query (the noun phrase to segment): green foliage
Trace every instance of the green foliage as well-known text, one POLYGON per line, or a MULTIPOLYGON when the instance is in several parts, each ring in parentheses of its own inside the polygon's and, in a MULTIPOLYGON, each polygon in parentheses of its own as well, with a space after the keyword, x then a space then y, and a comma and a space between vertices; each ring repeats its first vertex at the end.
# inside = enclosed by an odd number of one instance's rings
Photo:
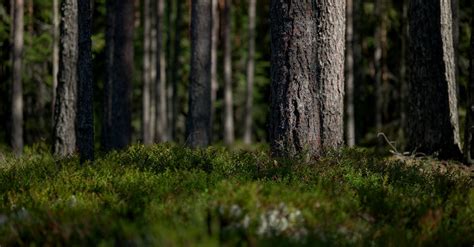
POLYGON ((209 148, 205 150, 193 150, 173 145, 161 145, 149 147, 134 146, 123 152, 115 152, 99 158, 95 163, 81 166, 76 158, 57 160, 47 153, 48 148, 40 146, 26 152, 24 158, 3 157, 0 161, 0 243, 5 246, 38 244, 43 245, 108 245, 127 244, 167 246, 213 245, 324 245, 392 245, 396 246, 415 245, 470 245, 474 239, 474 192, 470 175, 451 164, 444 164, 429 159, 401 161, 377 156, 371 151, 361 149, 347 150, 327 157, 317 162, 305 162, 301 160, 273 160, 263 150, 229 152, 222 148, 209 148))

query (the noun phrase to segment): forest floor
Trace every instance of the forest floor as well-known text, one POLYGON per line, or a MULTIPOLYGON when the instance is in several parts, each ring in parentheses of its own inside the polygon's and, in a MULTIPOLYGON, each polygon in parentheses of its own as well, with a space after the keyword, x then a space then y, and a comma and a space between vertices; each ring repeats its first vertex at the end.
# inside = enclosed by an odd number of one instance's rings
POLYGON ((249 151, 228 151, 223 148, 212 148, 194 151, 174 145, 159 145, 148 147, 137 145, 125 151, 100 156, 94 164, 80 165, 77 158, 56 160, 45 151, 29 151, 20 159, 0 156, 0 246, 35 245, 128 246, 212 246, 227 245, 268 246, 304 245, 313 246, 369 245, 410 246, 434 245, 439 246, 472 246, 474 242, 474 184, 471 169, 457 163, 437 161, 431 158, 402 158, 395 156, 381 156, 368 149, 349 149, 330 155, 316 162, 300 160, 273 160, 265 149, 249 151))

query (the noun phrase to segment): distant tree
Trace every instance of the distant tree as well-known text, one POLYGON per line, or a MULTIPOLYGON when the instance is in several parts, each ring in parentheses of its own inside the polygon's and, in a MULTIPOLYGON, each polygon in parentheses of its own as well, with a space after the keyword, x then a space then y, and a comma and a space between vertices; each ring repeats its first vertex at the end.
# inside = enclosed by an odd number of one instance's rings
POLYGON ((426 154, 438 153, 443 158, 461 158, 460 145, 455 75, 455 58, 453 40, 451 2, 444 0, 429 1, 417 0, 411 0, 409 7, 409 67, 407 124, 408 150, 422 152, 426 154))
POLYGON ((191 69, 189 91, 189 109, 187 121, 187 144, 192 147, 204 147, 209 145, 211 140, 211 43, 212 21, 211 0, 192 0, 191 21, 191 69))
POLYGON ((12 92, 12 107, 11 111, 12 115, 12 147, 16 155, 20 155, 22 152, 24 143, 23 140, 23 99, 22 70, 23 56, 24 34, 24 0, 14 0, 13 11, 13 29, 12 27, 13 35, 13 44, 12 57, 13 71, 12 92))
POLYGON ((58 82, 59 60, 59 25, 60 21, 59 6, 59 0, 53 0, 53 45, 52 68, 52 103, 53 121, 53 127, 54 125, 54 115, 55 109, 56 93, 58 82))
POLYGON ((353 147, 355 144, 355 128, 354 105, 354 80, 355 76, 354 65, 354 48, 355 44, 354 39, 354 0, 347 0, 346 13, 346 40, 347 44, 346 55, 346 84, 345 82, 346 88, 345 87, 346 96, 346 143, 349 147, 353 147))
POLYGON ((78 1, 74 0, 64 0, 61 4, 60 42, 59 70, 55 111, 54 118, 54 143, 53 147, 55 155, 62 157, 68 156, 74 154, 76 150, 76 124, 78 72, 77 68, 78 64, 79 49, 78 42, 79 38, 78 21, 78 1))
POLYGON ((256 0, 249 0, 248 13, 249 17, 248 28, 248 45, 247 72, 247 80, 246 95, 244 117, 244 143, 249 144, 252 142, 253 104, 254 85, 255 77, 255 39, 256 17, 256 0))
POLYGON ((377 132, 382 132, 383 122, 383 106, 384 102, 383 91, 385 72, 384 67, 385 57, 384 57, 386 45, 386 35, 385 12, 386 4, 385 0, 376 0, 375 3, 374 16, 375 14, 376 23, 374 45, 374 61, 375 79, 374 77, 375 85, 375 126, 377 132))
MULTIPOLYGON (((474 36, 471 35, 470 52, 469 83, 468 81, 468 101, 466 121, 465 136, 465 156, 468 163, 472 165, 474 162, 474 119, 474 36)), ((474 18, 472 18, 470 28, 474 31, 474 18)), ((474 10, 474 2, 471 3, 472 9, 474 10)))
POLYGON ((157 12, 155 25, 157 37, 156 43, 157 47, 155 56, 156 56, 156 66, 157 75, 155 83, 155 93, 156 115, 156 119, 155 132, 157 141, 164 142, 169 140, 168 135, 168 126, 167 103, 166 73, 166 53, 164 40, 165 36, 164 27, 164 15, 165 7, 164 0, 158 0, 156 3, 157 12))
POLYGON ((155 8, 151 8, 150 0, 143 0, 143 12, 144 10, 143 19, 143 73, 142 102, 142 137, 143 143, 148 145, 152 143, 154 138, 152 135, 151 110, 152 82, 152 67, 151 60, 153 55, 152 52, 152 18, 153 20, 152 11, 155 8))
POLYGON ((134 1, 120 0, 106 0, 107 10, 106 45, 107 78, 104 87, 104 116, 102 132, 102 146, 104 150, 122 149, 128 146, 131 140, 131 87, 133 75, 133 67, 134 49, 133 45, 134 25, 134 1))
POLYGON ((215 110, 217 94, 218 86, 217 66, 218 62, 218 52, 219 36, 220 20, 219 11, 219 0, 212 0, 212 19, 211 54, 211 124, 215 123, 214 122, 215 116, 215 110))
POLYGON ((177 139, 177 125, 178 111, 179 103, 178 105, 179 95, 178 88, 179 80, 178 76, 180 71, 181 64, 180 60, 180 56, 182 51, 181 44, 181 39, 183 8, 183 1, 177 1, 176 16, 174 29, 175 33, 174 42, 175 42, 173 55, 172 66, 171 71, 172 71, 170 80, 173 85, 172 86, 173 93, 172 94, 173 99, 171 103, 172 116, 170 121, 171 127, 170 125, 172 135, 171 137, 173 141, 177 139))
POLYGON ((224 62, 223 66, 224 70, 224 143, 227 145, 233 145, 235 137, 234 132, 233 100, 232 65, 232 0, 225 0, 224 6, 223 17, 223 34, 224 56, 224 62))

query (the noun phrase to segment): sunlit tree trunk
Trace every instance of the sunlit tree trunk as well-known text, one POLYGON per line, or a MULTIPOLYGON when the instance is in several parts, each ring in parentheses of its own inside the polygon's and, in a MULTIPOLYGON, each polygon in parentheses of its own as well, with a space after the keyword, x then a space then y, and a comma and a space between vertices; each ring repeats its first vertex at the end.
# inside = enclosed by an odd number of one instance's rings
POLYGON ((224 143, 227 145, 232 145, 235 139, 234 132, 233 102, 233 92, 232 73, 232 38, 231 40, 232 32, 232 5, 231 0, 225 0, 224 13, 223 11, 224 19, 223 35, 224 51, 224 116, 224 143))
POLYGON ((24 35, 24 0, 14 0, 13 15, 13 43, 12 66, 13 70, 12 77, 12 106, 11 110, 12 116, 12 147, 15 154, 20 155, 23 149, 23 97, 22 74, 23 53, 24 35))
POLYGON ((254 91, 255 71, 255 39, 256 17, 256 0, 249 0, 249 14, 248 32, 249 38, 248 42, 249 48, 248 47, 247 70, 247 79, 246 98, 245 102, 244 123, 244 143, 249 145, 252 141, 252 134, 253 112, 253 95, 254 91))

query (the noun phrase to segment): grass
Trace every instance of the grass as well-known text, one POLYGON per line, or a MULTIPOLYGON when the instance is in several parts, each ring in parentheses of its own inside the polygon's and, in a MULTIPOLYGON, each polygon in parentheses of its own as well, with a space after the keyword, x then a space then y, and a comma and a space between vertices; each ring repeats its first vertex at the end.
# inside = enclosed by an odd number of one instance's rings
POLYGON ((179 146, 165 145, 146 147, 137 145, 123 151, 102 156, 93 164, 80 166, 77 158, 57 160, 46 152, 29 150, 22 159, 0 156, 0 246, 30 245, 101 246, 125 245, 148 246, 215 246, 219 245, 270 246, 304 245, 313 246, 377 245, 406 246, 472 246, 474 242, 474 189, 470 171, 453 164, 430 159, 402 160, 377 155, 370 150, 360 149, 345 150, 328 156, 316 162, 307 162, 300 160, 273 160, 264 149, 249 151, 227 151, 222 148, 211 148, 204 150, 190 150, 179 146))

